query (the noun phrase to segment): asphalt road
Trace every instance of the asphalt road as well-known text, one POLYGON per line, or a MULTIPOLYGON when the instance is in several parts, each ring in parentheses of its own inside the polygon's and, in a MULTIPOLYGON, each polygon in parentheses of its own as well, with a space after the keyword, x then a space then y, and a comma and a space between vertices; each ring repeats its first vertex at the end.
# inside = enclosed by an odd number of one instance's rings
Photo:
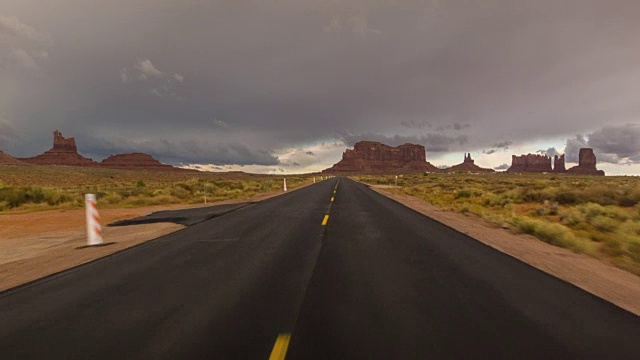
MULTIPOLYGON (((152 358, 209 359, 267 359, 280 350, 290 359, 436 359, 443 358, 636 359, 640 357, 640 318, 488 247, 376 193, 361 184, 342 178, 332 203, 338 179, 332 179, 277 197, 220 214, 173 234, 55 276, 0 294, 0 359, 152 358)), ((211 217, 192 211, 184 214, 170 214, 174 219, 211 217)))

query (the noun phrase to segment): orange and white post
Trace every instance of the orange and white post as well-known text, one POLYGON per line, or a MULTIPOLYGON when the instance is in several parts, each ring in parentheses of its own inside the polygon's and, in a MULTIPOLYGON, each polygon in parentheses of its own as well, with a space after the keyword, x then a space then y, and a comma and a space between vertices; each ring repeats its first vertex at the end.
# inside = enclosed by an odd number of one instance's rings
POLYGON ((103 244, 103 239, 101 226, 99 220, 99 216, 96 203, 96 198, 95 194, 85 194, 86 219, 87 227, 87 236, 88 246, 94 246, 103 244))

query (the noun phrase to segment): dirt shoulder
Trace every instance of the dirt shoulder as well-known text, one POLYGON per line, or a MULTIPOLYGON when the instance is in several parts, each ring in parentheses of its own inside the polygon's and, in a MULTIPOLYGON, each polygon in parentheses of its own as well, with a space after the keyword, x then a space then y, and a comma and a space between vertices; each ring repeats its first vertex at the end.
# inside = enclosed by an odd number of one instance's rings
POLYGON ((421 199, 401 193, 392 186, 376 185, 369 185, 373 190, 446 225, 500 251, 518 259, 547 273, 574 285, 635 314, 640 316, 640 278, 630 273, 585 255, 573 253, 572 251, 547 244, 529 235, 515 234, 491 225, 481 219, 443 210, 428 203, 421 199))
MULTIPOLYGON (((184 226, 171 223, 161 223, 115 227, 104 226, 113 222, 145 216, 158 211, 262 201, 283 194, 283 191, 272 191, 255 197, 222 201, 210 204, 153 206, 127 209, 101 209, 100 213, 105 242, 114 242, 108 246, 77 249, 86 244, 85 210, 57 210, 28 213, 0 214, 0 291, 8 289, 88 262, 182 229, 184 226)), ((304 186, 292 190, 298 190, 304 186)))

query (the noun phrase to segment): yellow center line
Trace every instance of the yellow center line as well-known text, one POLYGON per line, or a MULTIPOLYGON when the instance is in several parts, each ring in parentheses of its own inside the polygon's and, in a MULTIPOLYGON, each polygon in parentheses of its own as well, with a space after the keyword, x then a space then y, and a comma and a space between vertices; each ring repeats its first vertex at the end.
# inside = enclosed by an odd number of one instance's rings
POLYGON ((322 222, 322 226, 326 226, 328 222, 329 218, 329 217, 328 213, 327 216, 326 214, 322 222))
POLYGON ((331 202, 334 202, 334 197, 332 197, 331 200, 331 202))
POLYGON ((287 334, 280 334, 277 339, 273 349, 270 355, 269 360, 284 360, 285 358, 289 343, 291 338, 291 334, 285 333, 287 334))

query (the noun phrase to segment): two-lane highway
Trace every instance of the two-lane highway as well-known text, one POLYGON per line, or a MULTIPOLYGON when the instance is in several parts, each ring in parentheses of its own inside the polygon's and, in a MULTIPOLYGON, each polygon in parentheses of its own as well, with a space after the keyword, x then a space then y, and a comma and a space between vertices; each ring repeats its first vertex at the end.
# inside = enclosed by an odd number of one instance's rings
POLYGON ((503 254, 345 178, 334 178, 209 220, 144 245, 0 295, 0 353, 2 358, 173 358, 268 359, 270 355, 304 359, 545 358, 637 358, 640 347, 640 318, 503 254))

